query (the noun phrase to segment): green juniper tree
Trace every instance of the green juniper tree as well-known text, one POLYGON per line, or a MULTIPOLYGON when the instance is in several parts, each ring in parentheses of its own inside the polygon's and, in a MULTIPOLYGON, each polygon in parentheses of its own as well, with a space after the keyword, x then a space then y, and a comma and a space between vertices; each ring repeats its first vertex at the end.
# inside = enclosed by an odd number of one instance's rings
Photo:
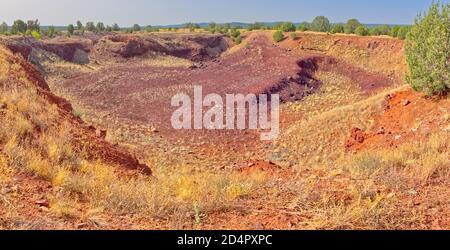
POLYGON ((83 28, 83 23, 82 25, 81 21, 77 21, 77 30, 82 30, 83 28))
POLYGON ((361 23, 356 19, 351 19, 349 20, 348 20, 344 28, 345 33, 348 34, 353 34, 355 33, 357 28, 361 26, 361 23))
POLYGON ((106 28, 105 29, 105 25, 101 22, 98 22, 96 26, 96 31, 99 32, 104 32, 106 28))
POLYGON ((326 32, 330 31, 331 24, 330 23, 329 19, 324 16, 317 16, 313 21, 311 25, 313 31, 322 32, 326 32))
POLYGON ((365 36, 369 35, 369 31, 368 30, 364 25, 362 25, 358 26, 355 30, 354 33, 360 36, 365 36))
POLYGON ((75 28, 73 24, 69 24, 67 28, 68 33, 69 35, 73 35, 75 28))
POLYGON ((409 72, 407 76, 407 80, 414 90, 424 92, 430 95, 442 95, 448 93, 450 89, 450 4, 433 3, 427 13, 419 15, 415 20, 415 24, 411 29, 407 36, 405 43, 405 48, 406 56, 409 68, 409 72))
POLYGON ((6 22, 2 22, 4 23, 0 24, 0 34, 5 34, 7 33, 9 28, 8 27, 7 23, 6 22))
POLYGON ((85 28, 87 31, 94 32, 96 31, 96 27, 94 23, 95 22, 87 22, 86 24, 86 28, 85 28))
POLYGON ((116 31, 114 32, 120 31, 120 28, 118 24, 116 23, 114 23, 112 27, 112 31, 116 31))
POLYGON ((15 35, 16 34, 25 34, 25 33, 27 30, 27 25, 24 21, 20 20, 15 20, 11 28, 11 34, 15 35))
POLYGON ((136 32, 140 31, 141 29, 140 25, 136 24, 134 24, 133 27, 133 31, 136 32))
POLYGON ((32 31, 36 31, 40 32, 40 24, 38 20, 37 19, 35 20, 31 20, 27 21, 27 30, 32 31))

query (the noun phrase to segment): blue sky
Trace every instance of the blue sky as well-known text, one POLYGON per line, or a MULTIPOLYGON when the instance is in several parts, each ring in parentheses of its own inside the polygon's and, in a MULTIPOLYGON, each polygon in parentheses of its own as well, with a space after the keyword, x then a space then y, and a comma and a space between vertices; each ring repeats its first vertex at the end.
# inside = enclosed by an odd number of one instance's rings
POLYGON ((358 18, 361 22, 368 23, 411 24, 418 12, 426 10, 433 0, 127 0, 9 0, 0 0, 0 22, 5 21, 9 23, 18 18, 26 20, 38 18, 42 25, 66 25, 80 20, 84 23, 88 21, 101 21, 106 24, 117 23, 123 26, 130 26, 135 23, 143 25, 158 25, 175 24, 189 22, 220 22, 291 21, 297 22, 304 21, 311 21, 315 16, 325 15, 333 22, 343 22, 351 18, 358 18))

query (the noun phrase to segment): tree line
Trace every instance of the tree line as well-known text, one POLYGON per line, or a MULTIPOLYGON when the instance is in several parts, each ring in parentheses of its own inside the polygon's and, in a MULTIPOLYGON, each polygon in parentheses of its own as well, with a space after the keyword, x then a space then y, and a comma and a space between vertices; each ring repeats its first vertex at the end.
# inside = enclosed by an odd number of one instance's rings
POLYGON ((362 36, 373 36, 386 35, 402 39, 405 39, 411 27, 407 25, 402 26, 398 25, 394 26, 384 25, 378 25, 371 27, 369 27, 363 24, 357 19, 351 19, 344 23, 332 24, 328 18, 324 16, 318 16, 311 22, 303 22, 297 25, 291 22, 283 22, 272 25, 266 25, 262 23, 255 23, 248 26, 246 29, 250 31, 255 30, 278 30, 284 32, 307 31, 323 32, 335 34, 337 33, 354 34, 362 36))

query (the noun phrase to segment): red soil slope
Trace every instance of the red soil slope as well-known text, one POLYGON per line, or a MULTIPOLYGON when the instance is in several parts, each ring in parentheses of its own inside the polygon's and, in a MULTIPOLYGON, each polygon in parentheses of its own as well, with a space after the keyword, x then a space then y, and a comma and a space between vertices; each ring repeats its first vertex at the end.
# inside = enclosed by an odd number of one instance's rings
MULTIPOLYGON (((13 55, 1 48, 0 53, 5 53, 9 54, 7 58, 11 65, 15 64, 21 66, 29 82, 34 83, 38 94, 48 101, 49 104, 56 104, 59 108, 60 120, 48 125, 50 127, 55 127, 64 121, 71 123, 71 132, 73 135, 73 146, 79 150, 86 150, 93 159, 100 159, 106 163, 119 166, 126 169, 142 171, 147 174, 151 174, 150 170, 146 165, 142 164, 133 156, 124 150, 107 142, 100 136, 96 134, 96 129, 93 127, 86 124, 81 120, 72 114, 72 107, 69 102, 64 99, 54 95, 41 75, 31 64, 24 60, 21 56, 13 55)), ((9 87, 15 87, 14 75, 10 75, 7 81, 9 87)))
POLYGON ((351 137, 345 145, 348 151, 358 151, 366 149, 385 148, 395 147, 406 142, 420 141, 429 137, 433 132, 442 131, 450 131, 450 99, 441 100, 428 97, 422 94, 416 93, 411 90, 406 90, 386 97, 385 110, 382 114, 375 118, 375 123, 372 130, 368 131, 362 131, 356 128, 352 130, 351 137))

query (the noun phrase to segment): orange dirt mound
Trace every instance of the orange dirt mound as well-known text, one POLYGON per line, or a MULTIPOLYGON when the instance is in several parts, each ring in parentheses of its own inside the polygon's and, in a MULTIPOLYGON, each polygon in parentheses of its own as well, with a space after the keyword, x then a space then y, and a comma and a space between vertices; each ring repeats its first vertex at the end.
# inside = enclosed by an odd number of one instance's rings
POLYGON ((345 146, 347 150, 355 152, 366 149, 376 149, 396 147, 404 143, 426 139, 434 132, 441 130, 450 130, 450 121, 449 117, 450 107, 450 99, 433 99, 422 94, 416 93, 411 90, 405 90, 386 97, 384 112, 375 118, 375 122, 373 128, 369 131, 365 132, 357 128, 352 129, 350 137, 345 146))
POLYGON ((275 164, 271 162, 263 161, 252 161, 245 164, 238 168, 238 172, 239 171, 244 174, 250 174, 256 172, 274 173, 280 170, 280 167, 275 164))

